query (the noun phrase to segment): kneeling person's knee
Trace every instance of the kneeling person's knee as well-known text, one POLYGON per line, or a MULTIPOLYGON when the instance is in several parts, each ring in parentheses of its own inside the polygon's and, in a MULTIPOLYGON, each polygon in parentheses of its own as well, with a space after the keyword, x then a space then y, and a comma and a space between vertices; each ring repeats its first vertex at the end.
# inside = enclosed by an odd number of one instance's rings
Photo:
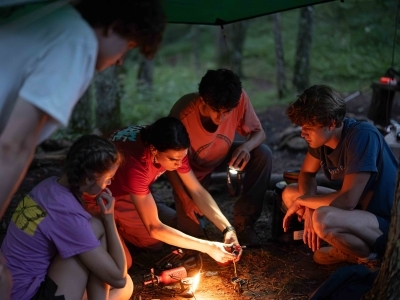
POLYGON ((333 217, 328 207, 320 207, 314 211, 312 219, 313 223, 313 227, 317 234, 322 238, 326 237, 327 235, 331 233, 331 229, 333 224, 333 220, 332 219, 333 217))

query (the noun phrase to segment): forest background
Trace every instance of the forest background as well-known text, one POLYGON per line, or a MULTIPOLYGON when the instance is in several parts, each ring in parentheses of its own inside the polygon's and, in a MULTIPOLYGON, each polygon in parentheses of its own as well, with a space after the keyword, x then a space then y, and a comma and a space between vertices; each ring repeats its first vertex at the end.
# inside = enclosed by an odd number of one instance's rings
POLYGON ((343 2, 335 1, 260 17, 227 25, 221 30, 220 26, 204 25, 168 24, 163 39, 161 47, 153 60, 145 60, 136 49, 127 55, 123 66, 116 66, 96 75, 90 88, 76 107, 69 127, 58 131, 52 138, 57 139, 76 134, 97 131, 103 132, 127 125, 149 124, 161 117, 166 116, 174 103, 185 94, 197 91, 199 82, 208 69, 231 68, 239 75, 257 113, 267 112, 268 107, 279 104, 286 104, 294 100, 298 92, 313 84, 328 84, 344 94, 369 90, 372 82, 378 80, 391 67, 399 69, 399 60, 398 53, 400 42, 399 34, 395 37, 396 10, 398 5, 396 0, 347 0, 343 2))
MULTIPOLYGON (((203 25, 168 24, 160 50, 153 61, 146 60, 133 50, 127 57, 123 67, 116 66, 96 75, 89 89, 76 107, 69 127, 55 134, 55 139, 87 132, 104 132, 126 125, 150 124, 160 117, 166 116, 174 103, 183 95, 197 91, 199 81, 208 69, 230 68, 239 75, 258 115, 276 114, 274 120, 287 121, 283 113, 288 104, 296 99, 297 95, 312 84, 328 84, 346 96, 371 93, 371 83, 376 82, 391 68, 398 72, 400 68, 399 53, 400 39, 397 29, 399 21, 399 0, 347 0, 332 2, 296 9, 239 22, 224 26, 223 30, 217 26, 203 25)), ((398 244, 400 220, 397 216, 400 209, 400 188, 397 189, 387 253, 374 287, 365 299, 399 299, 400 270, 397 266, 400 255, 398 244)), ((271 299, 305 299, 314 286, 310 282, 310 276, 298 285, 304 288, 299 294, 295 289, 287 288, 287 283, 297 281, 293 276, 294 272, 289 272, 287 276, 275 281, 276 274, 272 273, 267 282, 280 283, 272 289, 278 289, 277 296, 274 292, 271 299)), ((322 276, 312 264, 308 263, 302 267, 303 272, 310 267, 317 284, 329 274, 329 270, 322 276)), ((265 299, 271 288, 260 284, 260 297, 265 299)), ((274 161, 286 162, 296 156, 290 154, 274 161)), ((264 266, 259 270, 265 278, 265 269, 274 270, 272 265, 264 266)), ((254 255, 256 262, 262 261, 263 250, 254 255)), ((289 271, 300 266, 292 262, 285 265, 289 271)), ((360 114, 364 114, 368 107, 364 105, 358 108, 360 114)), ((268 263, 274 263, 272 259, 267 259, 268 263)), ((247 261, 246 265, 256 267, 247 261)), ((273 122, 265 125, 272 127, 273 122)), ((206 290, 214 291, 216 287, 206 290)))
MULTIPOLYGON (((290 124, 283 112, 288 104, 296 99, 296 95, 312 84, 328 84, 347 96, 360 92, 364 101, 350 101, 351 112, 366 115, 371 94, 371 82, 377 82, 391 66, 399 72, 400 67, 399 54, 400 38, 396 31, 396 25, 399 0, 345 0, 344 2, 336 1, 260 17, 224 26, 224 32, 219 26, 203 25, 168 24, 160 50, 152 61, 146 60, 135 49, 129 53, 123 66, 115 66, 96 75, 90 87, 76 107, 69 126, 58 131, 49 139, 62 147, 83 133, 101 133, 127 125, 145 125, 167 115, 173 104, 185 94, 197 91, 199 82, 208 69, 231 68, 239 75, 265 130, 275 127, 278 132, 290 124)), ((295 247, 284 249, 272 246, 267 249, 248 250, 240 267, 241 276, 252 279, 251 288, 258 296, 251 292, 242 295, 240 299, 308 299, 309 294, 333 272, 334 268, 315 266, 308 249, 295 247)), ((0 225, 0 240, 4 235, 12 212, 21 197, 43 178, 60 173, 60 156, 42 155, 50 144, 38 146, 37 153, 29 171, 0 225)), ((393 252, 392 259, 386 264, 377 288, 387 291, 399 291, 400 268, 396 268, 400 252, 393 252)), ((213 295, 213 299, 233 299, 234 293, 229 282, 221 282, 212 277, 202 283, 203 293, 219 291, 222 297, 213 295)), ((274 171, 291 166, 298 166, 304 153, 294 154, 274 149, 274 171)), ((219 195, 216 191, 224 191, 224 186, 217 186, 213 195, 225 214, 231 211, 232 206, 230 197, 219 195)), ((260 232, 268 232, 272 219, 264 218, 259 224, 260 232)), ((400 233, 395 231, 389 244, 395 246, 400 233)), ((205 270, 216 269, 213 261, 205 262, 205 270)), ((219 270, 221 279, 230 277, 228 271, 219 270)), ((375 299, 398 299, 396 292, 392 298, 384 296, 375 299)), ((393 226, 400 229, 400 220, 395 219, 393 226)), ((209 299, 208 294, 203 298, 199 294, 196 299, 209 299)), ((271 139, 264 142, 272 148, 271 139)), ((169 298, 157 295, 161 300, 169 298)), ((400 206, 400 201, 396 201, 396 206, 400 206)), ((144 291, 138 290, 138 295, 144 291)))

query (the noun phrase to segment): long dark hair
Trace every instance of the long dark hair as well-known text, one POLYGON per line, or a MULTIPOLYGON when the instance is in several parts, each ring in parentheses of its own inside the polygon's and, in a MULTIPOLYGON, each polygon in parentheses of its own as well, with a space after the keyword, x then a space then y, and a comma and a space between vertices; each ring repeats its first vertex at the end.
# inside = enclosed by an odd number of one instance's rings
POLYGON ((142 140, 146 146, 153 145, 158 151, 163 152, 170 150, 179 150, 188 149, 190 146, 190 141, 189 136, 185 127, 181 121, 173 117, 165 117, 158 120, 151 125, 140 130, 142 140))
POLYGON ((79 192, 80 183, 84 178, 92 179, 96 179, 109 170, 115 165, 120 165, 122 161, 122 157, 113 143, 105 138, 95 135, 83 135, 72 145, 66 157, 66 161, 64 167, 64 172, 68 179, 68 183, 70 184, 71 191, 75 192, 79 192))

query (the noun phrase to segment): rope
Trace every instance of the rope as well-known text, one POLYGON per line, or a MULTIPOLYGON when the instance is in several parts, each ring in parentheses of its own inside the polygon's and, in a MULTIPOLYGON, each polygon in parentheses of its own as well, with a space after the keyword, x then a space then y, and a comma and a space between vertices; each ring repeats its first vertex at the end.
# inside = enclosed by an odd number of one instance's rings
POLYGON ((224 25, 221 24, 221 30, 225 44, 226 49, 228 54, 229 66, 230 64, 230 69, 233 70, 232 65, 231 55, 230 54, 228 45, 227 40, 227 36, 225 30, 224 25))

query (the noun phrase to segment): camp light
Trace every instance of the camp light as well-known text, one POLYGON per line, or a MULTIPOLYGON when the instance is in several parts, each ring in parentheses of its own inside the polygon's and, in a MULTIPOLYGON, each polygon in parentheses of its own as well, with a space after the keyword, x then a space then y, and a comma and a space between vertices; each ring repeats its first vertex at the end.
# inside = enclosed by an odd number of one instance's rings
POLYGON ((244 173, 239 169, 241 168, 236 168, 232 166, 228 166, 227 171, 227 182, 228 190, 231 196, 237 196, 241 194, 243 187, 242 180, 244 173), (236 183, 235 187, 234 183, 236 183))

